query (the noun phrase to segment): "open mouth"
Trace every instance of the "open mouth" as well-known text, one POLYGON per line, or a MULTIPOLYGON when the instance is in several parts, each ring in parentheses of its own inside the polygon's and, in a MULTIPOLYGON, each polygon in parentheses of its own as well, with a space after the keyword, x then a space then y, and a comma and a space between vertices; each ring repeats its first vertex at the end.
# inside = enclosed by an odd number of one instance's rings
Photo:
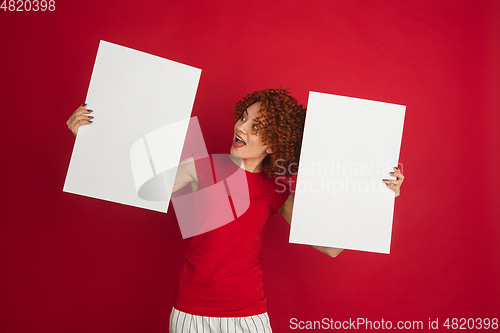
POLYGON ((246 143, 242 138, 237 135, 239 134, 236 134, 235 137, 235 143, 234 141, 235 146, 240 147, 242 147, 246 145, 246 143))

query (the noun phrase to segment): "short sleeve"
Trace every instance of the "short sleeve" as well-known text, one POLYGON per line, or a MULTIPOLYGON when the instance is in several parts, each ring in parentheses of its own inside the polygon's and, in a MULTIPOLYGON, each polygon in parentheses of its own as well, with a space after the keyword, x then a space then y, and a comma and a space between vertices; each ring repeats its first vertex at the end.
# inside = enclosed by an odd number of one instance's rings
MULTIPOLYGON (((206 187, 210 186, 214 184, 211 170, 211 165, 210 160, 208 155, 193 154, 196 175, 198 180, 198 184, 197 189, 202 189, 206 187)), ((184 186, 184 187, 172 193, 171 198, 182 197, 180 196, 186 195, 192 193, 191 186, 184 186)))
POLYGON ((211 160, 209 155, 193 154, 195 166, 196 173, 198 181, 198 189, 200 189, 213 185, 214 183, 211 160))
POLYGON ((291 192, 293 187, 292 186, 291 178, 287 178, 283 176, 275 178, 274 186, 275 190, 277 206, 277 212, 280 209, 288 198, 291 192))

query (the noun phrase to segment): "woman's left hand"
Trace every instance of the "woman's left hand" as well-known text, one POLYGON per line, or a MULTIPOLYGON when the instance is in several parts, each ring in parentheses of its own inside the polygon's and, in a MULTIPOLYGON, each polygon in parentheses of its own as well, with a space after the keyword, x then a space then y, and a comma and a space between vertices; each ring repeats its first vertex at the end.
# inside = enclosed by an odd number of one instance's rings
POLYGON ((397 178, 396 180, 384 179, 383 180, 389 188, 395 191, 395 197, 398 197, 400 194, 400 189, 402 184, 404 180, 404 175, 401 173, 399 168, 395 167, 394 168, 395 172, 390 172, 389 174, 397 178))

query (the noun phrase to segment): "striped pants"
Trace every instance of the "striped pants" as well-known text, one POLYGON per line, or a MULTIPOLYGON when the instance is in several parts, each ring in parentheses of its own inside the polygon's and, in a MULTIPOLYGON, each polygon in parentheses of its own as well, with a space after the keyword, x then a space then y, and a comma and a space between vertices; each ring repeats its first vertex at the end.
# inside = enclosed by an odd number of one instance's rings
POLYGON ((170 317, 169 332, 172 333, 272 333, 269 319, 267 312, 262 314, 245 317, 211 317, 194 315, 183 312, 173 308, 170 317))

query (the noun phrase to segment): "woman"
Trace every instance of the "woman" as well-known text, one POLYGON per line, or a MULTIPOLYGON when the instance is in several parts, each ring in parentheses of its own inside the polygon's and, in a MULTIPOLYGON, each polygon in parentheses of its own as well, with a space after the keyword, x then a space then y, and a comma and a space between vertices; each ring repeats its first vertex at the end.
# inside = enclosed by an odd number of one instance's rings
MULTIPOLYGON (((233 111, 234 133, 230 154, 226 160, 188 158, 180 164, 174 186, 174 192, 189 184, 195 184, 194 188, 203 189, 220 180, 211 180, 215 175, 214 169, 224 169, 231 173, 237 165, 244 170, 249 191, 250 203, 249 208, 232 222, 208 232, 192 237, 186 252, 185 262, 181 272, 170 320, 170 332, 272 332, 266 309, 266 298, 263 291, 262 276, 258 255, 265 223, 274 213, 279 212, 290 225, 294 196, 288 187, 284 192, 277 177, 289 177, 296 174, 301 145, 306 110, 284 89, 268 89, 251 93, 237 103, 233 111)), ((66 123, 76 136, 79 126, 92 123, 91 111, 82 104, 66 123)), ((392 174, 397 180, 382 180, 399 196, 404 176, 396 169, 392 174)), ((342 250, 337 248, 312 246, 331 257, 337 256, 342 250)))

